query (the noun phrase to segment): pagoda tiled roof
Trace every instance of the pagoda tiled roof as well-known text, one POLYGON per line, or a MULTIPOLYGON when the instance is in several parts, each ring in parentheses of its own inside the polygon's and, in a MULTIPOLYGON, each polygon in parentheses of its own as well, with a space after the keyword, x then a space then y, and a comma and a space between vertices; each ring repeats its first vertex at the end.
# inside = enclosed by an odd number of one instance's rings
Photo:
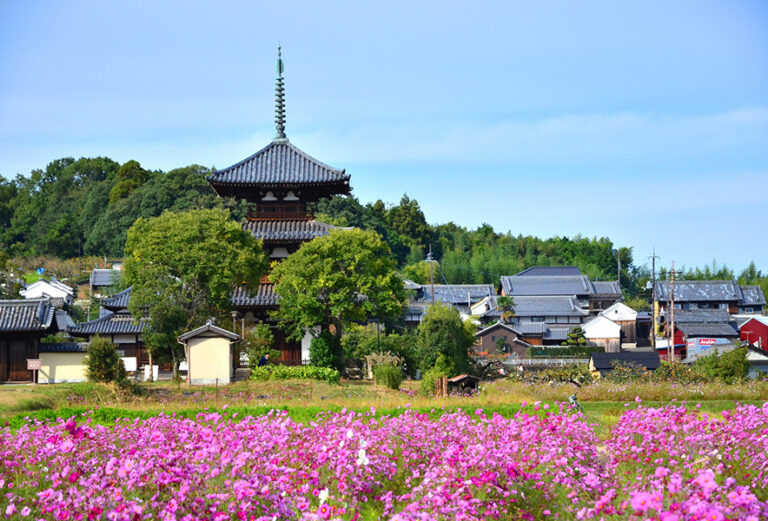
POLYGON ((256 221, 247 221, 243 223, 243 228, 257 238, 268 242, 293 241, 306 241, 329 234, 329 231, 338 227, 315 220, 258 220, 256 221))
POLYGON ((278 302, 278 297, 275 292, 273 283, 261 283, 254 293, 245 287, 239 287, 235 288, 232 298, 232 304, 236 307, 240 308, 261 307, 267 307, 276 306, 278 302))
POLYGON ((222 186, 261 186, 265 187, 296 186, 331 184, 344 184, 347 188, 345 194, 349 191, 348 185, 350 176, 343 170, 333 168, 319 161, 302 151, 286 140, 276 140, 251 156, 227 168, 215 171, 206 178, 213 187, 222 186))
POLYGON ((148 323, 144 318, 135 323, 133 316, 128 313, 112 313, 103 317, 68 328, 68 332, 74 335, 84 335, 88 336, 98 334, 141 334, 148 323))
POLYGON ((131 289, 130 287, 110 297, 103 300, 101 304, 102 307, 108 310, 116 312, 122 309, 127 309, 130 298, 131 289))

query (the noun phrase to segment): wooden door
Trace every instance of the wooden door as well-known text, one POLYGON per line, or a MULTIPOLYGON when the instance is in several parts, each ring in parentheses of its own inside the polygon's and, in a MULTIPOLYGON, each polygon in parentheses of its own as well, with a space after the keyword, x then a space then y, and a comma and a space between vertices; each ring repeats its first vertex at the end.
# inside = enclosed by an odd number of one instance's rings
POLYGON ((34 358, 34 349, 30 340, 11 340, 9 343, 9 380, 17 382, 32 381, 33 375, 32 371, 27 370, 27 358, 34 358))
POLYGON ((8 381, 8 357, 9 343, 8 341, 0 340, 0 382, 8 381))

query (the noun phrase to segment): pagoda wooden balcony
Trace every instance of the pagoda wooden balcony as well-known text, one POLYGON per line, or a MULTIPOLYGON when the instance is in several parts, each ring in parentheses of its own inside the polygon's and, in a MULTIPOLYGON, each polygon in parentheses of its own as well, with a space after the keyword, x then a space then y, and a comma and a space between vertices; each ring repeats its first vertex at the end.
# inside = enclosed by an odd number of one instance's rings
POLYGON ((312 212, 308 210, 304 204, 278 204, 274 205, 261 205, 256 208, 248 210, 246 219, 250 221, 261 220, 308 220, 313 218, 312 212))

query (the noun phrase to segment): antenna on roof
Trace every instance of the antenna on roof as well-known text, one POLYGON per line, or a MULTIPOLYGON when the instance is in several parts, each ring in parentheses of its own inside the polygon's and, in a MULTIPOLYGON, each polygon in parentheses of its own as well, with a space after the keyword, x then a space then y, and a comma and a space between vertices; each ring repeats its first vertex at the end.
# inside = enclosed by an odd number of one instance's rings
POLYGON ((275 138, 275 142, 283 142, 287 141, 285 130, 285 112, 284 89, 284 78, 283 80, 284 65, 281 56, 281 46, 278 44, 278 56, 276 68, 277 72, 276 85, 276 110, 275 108, 276 120, 275 118, 277 133, 275 138))

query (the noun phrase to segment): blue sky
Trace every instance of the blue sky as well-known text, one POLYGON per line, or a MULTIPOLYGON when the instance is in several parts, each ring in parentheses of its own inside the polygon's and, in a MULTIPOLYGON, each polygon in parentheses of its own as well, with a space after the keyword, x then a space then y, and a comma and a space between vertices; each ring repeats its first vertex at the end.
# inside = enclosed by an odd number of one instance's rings
POLYGON ((44 166, 56 157, 105 155, 121 162, 134 158, 147 168, 168 169, 194 163, 223 168, 253 153, 273 138, 274 68, 277 41, 282 44, 286 68, 287 134, 293 143, 324 162, 347 170, 359 200, 397 202, 404 192, 419 201, 431 223, 454 222, 472 228, 486 222, 503 231, 548 237, 556 235, 608 236, 621 246, 632 246, 640 264, 655 246, 663 265, 703 265, 715 259, 739 270, 751 260, 768 273, 768 2, 445 2, 84 2, 0 1, 0 175, 11 177, 44 166))

